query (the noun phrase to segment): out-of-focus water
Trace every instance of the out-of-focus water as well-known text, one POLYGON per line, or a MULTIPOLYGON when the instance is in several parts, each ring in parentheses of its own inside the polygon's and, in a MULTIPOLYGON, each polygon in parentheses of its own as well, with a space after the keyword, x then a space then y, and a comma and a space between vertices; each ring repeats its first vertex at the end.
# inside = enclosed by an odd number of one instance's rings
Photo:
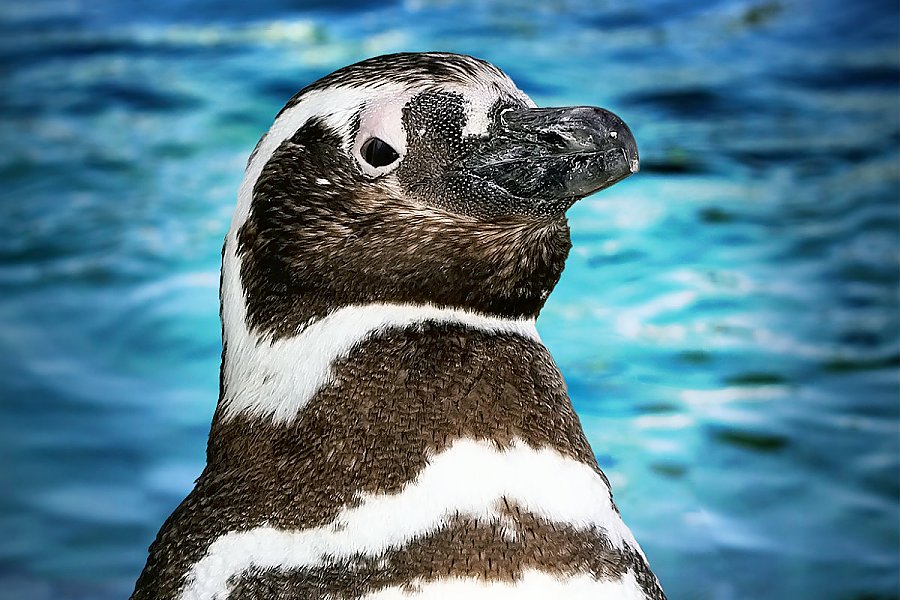
POLYGON ((900 574, 900 396, 898 318, 900 138, 900 16, 896 2, 728 0, 647 2, 416 0, 405 2, 286 2, 6 0, 0 10, 0 144, 0 598, 108 599, 127 597, 146 556, 146 546, 202 468, 207 430, 216 399, 220 350, 217 293, 220 248, 246 157, 283 102, 304 84, 348 62, 391 51, 440 49, 475 54, 501 66, 541 105, 592 104, 613 109, 633 127, 644 160, 641 174, 571 209, 574 254, 537 326, 568 380, 571 395, 623 511, 672 599, 896 599, 900 574))

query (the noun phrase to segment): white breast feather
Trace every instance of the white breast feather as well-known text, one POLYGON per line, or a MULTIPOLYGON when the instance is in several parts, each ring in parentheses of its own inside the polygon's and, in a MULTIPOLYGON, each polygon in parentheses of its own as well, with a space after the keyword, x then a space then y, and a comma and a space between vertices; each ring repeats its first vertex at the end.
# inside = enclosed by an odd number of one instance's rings
POLYGON ((456 514, 488 522, 504 520, 502 498, 550 522, 568 525, 580 530, 595 527, 605 532, 614 548, 642 551, 612 505, 609 490, 602 478, 588 465, 563 456, 552 449, 534 449, 518 439, 509 449, 500 450, 491 442, 460 439, 447 449, 431 458, 427 467, 398 493, 387 495, 366 494, 361 496, 359 505, 344 509, 330 525, 297 531, 265 527, 225 534, 211 544, 207 553, 190 571, 181 600, 224 600, 227 596, 229 579, 251 569, 318 567, 328 556, 340 559, 359 553, 374 556, 393 548, 399 548, 416 538, 438 529, 456 514))

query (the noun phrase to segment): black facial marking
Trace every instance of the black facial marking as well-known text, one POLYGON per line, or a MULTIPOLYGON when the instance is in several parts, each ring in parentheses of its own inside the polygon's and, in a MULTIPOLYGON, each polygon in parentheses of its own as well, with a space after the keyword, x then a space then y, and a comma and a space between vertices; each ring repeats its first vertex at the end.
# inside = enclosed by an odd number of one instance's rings
POLYGON ((473 155, 478 156, 483 146, 491 144, 498 129, 496 123, 503 109, 512 106, 522 106, 521 101, 506 99, 496 102, 488 112, 489 128, 486 137, 462 136, 467 120, 467 104, 464 95, 450 92, 423 92, 409 101, 403 111, 403 123, 407 136, 407 156, 398 171, 398 176, 407 194, 415 200, 453 212, 487 220, 511 216, 535 218, 557 217, 562 213, 511 194, 491 179, 481 177, 467 166, 473 155))
MULTIPOLYGON (((275 151, 256 183, 249 219, 238 233, 241 270, 250 326, 275 338, 293 335, 312 319, 319 318, 342 306, 378 302, 429 304, 473 310, 482 313, 512 318, 535 317, 562 271, 570 245, 566 221, 544 222, 518 218, 476 219, 463 212, 403 196, 395 197, 383 179, 365 177, 356 161, 345 153, 340 136, 318 120, 311 120, 275 151), (317 178, 327 178, 331 185, 318 185, 317 178)), ((458 117, 462 105, 456 99, 443 107, 458 117)), ((452 160, 453 147, 448 143, 436 161, 452 160)), ((434 137, 429 148, 436 153, 439 136, 434 137)), ((408 154, 398 171, 410 163, 408 154)))
POLYGON ((403 110, 403 124, 407 134, 407 156, 398 171, 398 176, 408 196, 420 202, 484 220, 513 216, 536 219, 559 219, 577 198, 549 193, 549 188, 564 186, 571 170, 584 169, 586 165, 597 163, 593 156, 575 157, 566 156, 560 161, 533 157, 536 146, 549 155, 565 149, 563 138, 552 132, 543 132, 528 139, 514 139, 501 121, 504 110, 525 108, 521 100, 501 97, 487 112, 487 133, 481 136, 463 136, 468 116, 466 98, 459 93, 430 91, 422 93, 411 99, 403 110))

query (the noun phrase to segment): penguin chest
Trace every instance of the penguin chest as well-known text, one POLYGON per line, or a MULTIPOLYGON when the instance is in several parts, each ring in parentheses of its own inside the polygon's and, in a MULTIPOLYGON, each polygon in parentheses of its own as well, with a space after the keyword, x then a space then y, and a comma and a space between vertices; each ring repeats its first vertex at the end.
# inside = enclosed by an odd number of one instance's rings
POLYGON ((605 479, 592 467, 548 448, 536 449, 519 440, 504 448, 492 442, 461 438, 431 457, 416 477, 394 493, 360 492, 335 518, 320 526, 297 529, 268 525, 225 533, 212 541, 203 557, 191 567, 181 598, 192 600, 298 598, 361 599, 474 597, 479 598, 652 598, 653 580, 639 547, 615 510, 605 479))

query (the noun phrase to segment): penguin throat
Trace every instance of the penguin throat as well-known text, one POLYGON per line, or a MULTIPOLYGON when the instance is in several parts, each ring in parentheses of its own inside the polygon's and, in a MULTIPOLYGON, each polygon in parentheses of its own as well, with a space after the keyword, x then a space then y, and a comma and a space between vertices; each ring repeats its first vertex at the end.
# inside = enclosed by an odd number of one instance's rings
POLYGON ((263 337, 280 340, 299 334, 307 325, 345 307, 377 303, 397 305, 427 305, 450 310, 459 310, 502 319, 535 319, 561 275, 570 246, 567 222, 505 222, 450 221, 436 212, 404 213, 396 211, 358 227, 350 228, 337 235, 334 215, 319 219, 307 212, 302 223, 280 223, 254 212, 237 234, 235 261, 240 274, 233 300, 245 304, 246 326, 263 337))
MULTIPOLYGON (((235 316, 223 310, 226 326, 223 355, 222 382, 218 419, 229 420, 240 415, 270 419, 277 424, 289 424, 320 390, 334 382, 333 365, 344 360, 366 341, 394 332, 425 327, 449 327, 483 333, 512 336, 541 343, 532 318, 512 319, 482 315, 469 311, 425 305, 373 303, 364 305, 347 306, 309 324, 296 336, 275 340, 263 340, 246 328, 227 329, 228 319, 235 316)), ((388 355, 384 360, 389 363, 393 360, 388 355)))

